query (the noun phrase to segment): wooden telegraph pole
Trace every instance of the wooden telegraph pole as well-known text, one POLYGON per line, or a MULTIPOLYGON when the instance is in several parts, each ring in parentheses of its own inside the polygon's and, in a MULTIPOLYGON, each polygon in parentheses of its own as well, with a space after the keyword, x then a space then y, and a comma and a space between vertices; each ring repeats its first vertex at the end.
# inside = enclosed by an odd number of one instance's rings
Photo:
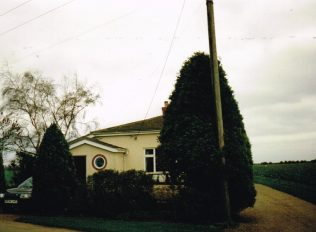
MULTIPOLYGON (((216 116, 219 148, 221 155, 221 161, 223 170, 225 170, 225 166, 226 162, 225 157, 223 153, 224 143, 224 132, 222 115, 221 96, 220 89, 219 74, 217 54, 216 43, 215 30, 214 13, 213 0, 206 0, 207 8, 208 26, 210 57, 211 75, 212 85, 214 96, 213 95, 215 106, 216 116)), ((225 219, 229 224, 231 223, 230 202, 229 197, 227 180, 223 171, 223 179, 222 183, 224 203, 224 213, 225 219)))

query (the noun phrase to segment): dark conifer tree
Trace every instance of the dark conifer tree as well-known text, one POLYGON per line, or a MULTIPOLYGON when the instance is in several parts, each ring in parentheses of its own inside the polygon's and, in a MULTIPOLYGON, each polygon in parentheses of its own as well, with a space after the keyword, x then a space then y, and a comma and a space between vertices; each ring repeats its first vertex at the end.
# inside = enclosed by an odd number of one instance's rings
POLYGON ((56 124, 52 124, 46 131, 45 133, 39 149, 39 153, 35 162, 33 181, 33 197, 36 210, 41 213, 48 214, 53 214, 64 213, 71 207, 76 189, 77 191, 78 182, 76 178, 76 174, 75 167, 72 156, 69 150, 69 146, 62 133, 56 124))
MULTIPOLYGON (((185 62, 177 79, 175 89, 170 97, 170 103, 165 113, 163 128, 160 135, 160 143, 158 160, 168 173, 173 184, 180 184, 184 186, 180 193, 180 213, 192 219, 206 220, 215 219, 222 213, 221 175, 220 154, 218 149, 217 134, 210 76, 210 57, 202 53, 196 53, 185 62)), ((253 183, 251 148, 237 103, 228 84, 224 70, 219 66, 225 138, 225 145, 224 152, 227 161, 226 174, 228 181, 232 212, 237 213, 241 210, 253 205, 255 201, 255 191, 253 183)))
POLYGON ((5 176, 5 172, 3 162, 2 152, 0 148, 0 193, 3 193, 6 189, 5 176))

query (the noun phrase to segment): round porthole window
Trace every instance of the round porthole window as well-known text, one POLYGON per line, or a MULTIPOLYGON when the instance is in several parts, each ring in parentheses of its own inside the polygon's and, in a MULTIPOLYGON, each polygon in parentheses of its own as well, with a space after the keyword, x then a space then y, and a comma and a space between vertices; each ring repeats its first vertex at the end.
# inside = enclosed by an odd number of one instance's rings
POLYGON ((95 156, 94 157, 92 161, 93 167, 97 170, 101 170, 105 169, 105 168, 107 164, 107 160, 105 156, 103 155, 99 154, 95 156))

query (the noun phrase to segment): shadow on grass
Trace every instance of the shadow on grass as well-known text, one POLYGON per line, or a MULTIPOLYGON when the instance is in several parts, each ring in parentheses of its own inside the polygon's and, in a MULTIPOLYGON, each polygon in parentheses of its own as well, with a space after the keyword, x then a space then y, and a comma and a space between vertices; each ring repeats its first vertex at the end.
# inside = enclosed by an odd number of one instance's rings
POLYGON ((53 227, 57 227, 77 230, 91 232, 144 232, 142 231, 151 232, 193 232, 218 232, 222 230, 212 225, 197 225, 178 223, 172 223, 152 221, 136 221, 114 220, 108 220, 100 218, 76 217, 54 216, 56 217, 32 216, 22 216, 15 221, 34 224, 53 227))

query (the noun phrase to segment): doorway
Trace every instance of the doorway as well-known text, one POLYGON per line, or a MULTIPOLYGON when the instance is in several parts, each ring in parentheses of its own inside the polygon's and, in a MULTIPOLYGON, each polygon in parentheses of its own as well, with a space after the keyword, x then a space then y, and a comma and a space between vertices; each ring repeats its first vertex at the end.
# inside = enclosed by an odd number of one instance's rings
POLYGON ((86 156, 73 156, 78 178, 81 183, 86 183, 86 156))

